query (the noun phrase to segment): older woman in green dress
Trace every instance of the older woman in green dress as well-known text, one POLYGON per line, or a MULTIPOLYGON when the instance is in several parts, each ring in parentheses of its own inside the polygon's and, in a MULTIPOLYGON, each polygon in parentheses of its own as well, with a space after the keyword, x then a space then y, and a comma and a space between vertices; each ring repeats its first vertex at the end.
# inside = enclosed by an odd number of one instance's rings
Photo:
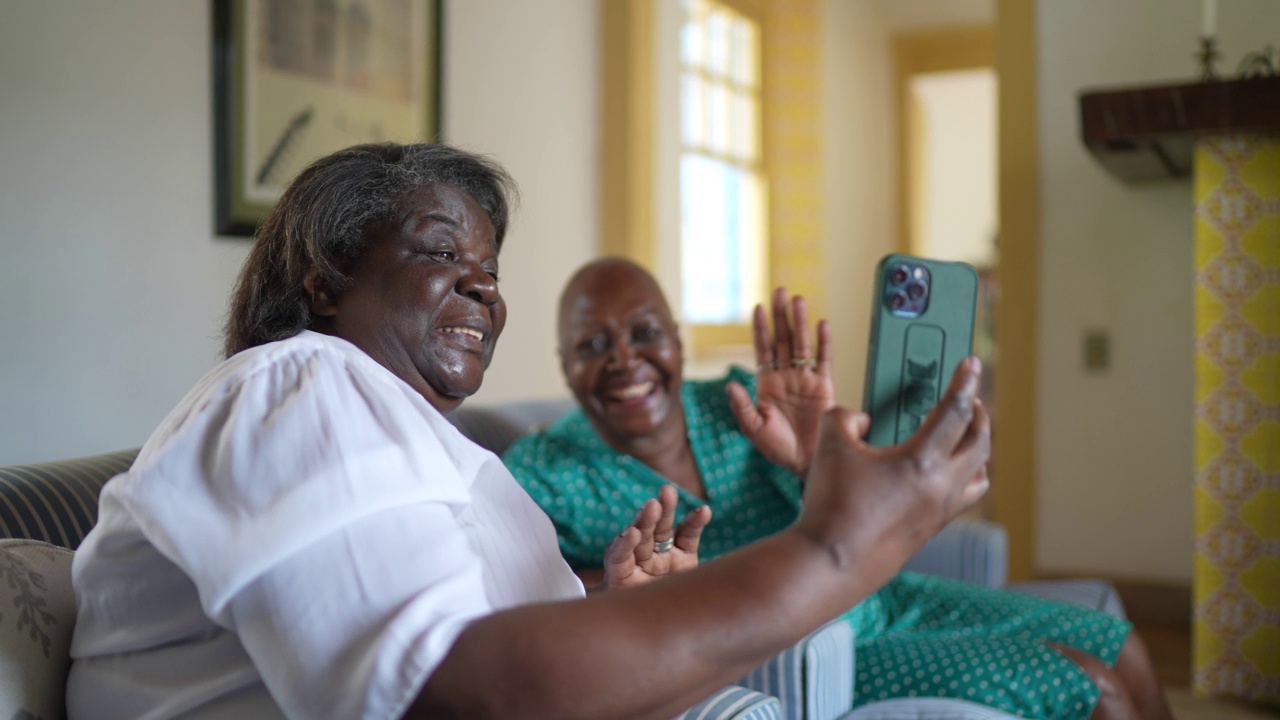
MULTIPOLYGON (((711 559, 788 528, 802 510, 802 483, 814 455, 821 414, 834 405, 828 324, 819 322, 814 345, 802 299, 776 292, 772 301, 773 337, 768 337, 766 311, 757 307, 754 319, 758 375, 737 369, 714 381, 684 381, 682 348, 670 310, 656 282, 645 270, 625 260, 604 259, 585 266, 568 282, 560 304, 559 349, 564 375, 580 406, 547 429, 518 440, 503 457, 513 474, 552 518, 565 557, 588 585, 636 573, 631 557, 655 542, 676 569, 696 565, 698 554, 711 559), (648 517, 653 536, 618 530, 648 517)), ((942 696, 974 701, 1027 718, 1169 718, 1169 713, 1143 646, 1126 621, 1070 605, 904 572, 846 614, 858 637, 857 703, 909 696, 942 696)))

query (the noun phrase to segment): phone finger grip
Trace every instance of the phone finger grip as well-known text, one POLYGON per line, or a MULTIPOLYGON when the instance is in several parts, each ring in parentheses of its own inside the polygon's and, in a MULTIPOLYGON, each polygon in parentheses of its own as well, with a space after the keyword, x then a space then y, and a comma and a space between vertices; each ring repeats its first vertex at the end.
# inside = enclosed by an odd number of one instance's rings
POLYGON ((937 404, 940 392, 940 368, 945 348, 945 335, 941 328, 930 325, 913 325, 908 330, 904 338, 901 392, 898 396, 898 420, 895 435, 895 443, 900 443, 908 439, 918 428, 932 408, 937 404))

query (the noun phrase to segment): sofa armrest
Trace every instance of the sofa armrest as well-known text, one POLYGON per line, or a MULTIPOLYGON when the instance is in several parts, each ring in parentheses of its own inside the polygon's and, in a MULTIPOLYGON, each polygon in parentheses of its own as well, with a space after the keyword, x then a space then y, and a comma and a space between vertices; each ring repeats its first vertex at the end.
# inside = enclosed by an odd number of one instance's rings
POLYGON ((990 522, 961 518, 952 522, 927 543, 905 566, 907 570, 994 587, 1003 587, 1007 580, 1007 534, 1003 527, 990 522))
POLYGON ((729 686, 716 693, 679 716, 674 720, 781 720, 783 717, 778 699, 763 693, 739 686, 729 686))
POLYGON ((854 629, 845 619, 837 619, 820 628, 790 648, 767 661, 739 680, 738 684, 779 698, 783 718, 790 720, 833 720, 847 714, 853 705, 854 649, 854 629))
POLYGON ((1115 588, 1110 582, 1100 579, 1065 579, 1032 581, 1012 584, 1007 587, 1011 591, 1031 595, 1041 598, 1079 605, 1120 618, 1126 618, 1126 613, 1120 597, 1115 588))
POLYGON ((1023 720, 1018 717, 988 706, 955 698, 929 697, 914 697, 873 702, 862 706, 840 720, 1023 720))

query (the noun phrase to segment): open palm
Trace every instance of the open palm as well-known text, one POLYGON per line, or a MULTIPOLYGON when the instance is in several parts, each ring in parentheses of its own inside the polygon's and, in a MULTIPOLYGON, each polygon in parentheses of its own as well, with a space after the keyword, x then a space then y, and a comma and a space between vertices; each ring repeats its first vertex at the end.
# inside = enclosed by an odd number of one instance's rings
POLYGON ((825 320, 818 322, 816 357, 812 352, 805 300, 799 296, 789 299, 784 288, 778 288, 772 296, 773 338, 769 337, 766 311, 758 305, 753 316, 754 342, 759 370, 756 380, 756 398, 754 404, 745 388, 732 382, 728 388, 732 410, 743 433, 766 458, 803 476, 809 465, 817 444, 819 424, 823 414, 835 405, 835 395, 831 372, 829 323, 825 320))
POLYGON ((676 527, 674 519, 678 497, 674 485, 665 485, 657 497, 646 502, 630 525, 611 542, 605 552, 604 569, 604 586, 610 589, 644 584, 661 577, 695 568, 698 563, 698 547, 702 531, 711 518, 711 508, 705 505, 693 511, 676 527), (655 548, 656 541, 674 540, 672 546, 664 552, 657 552, 655 548))

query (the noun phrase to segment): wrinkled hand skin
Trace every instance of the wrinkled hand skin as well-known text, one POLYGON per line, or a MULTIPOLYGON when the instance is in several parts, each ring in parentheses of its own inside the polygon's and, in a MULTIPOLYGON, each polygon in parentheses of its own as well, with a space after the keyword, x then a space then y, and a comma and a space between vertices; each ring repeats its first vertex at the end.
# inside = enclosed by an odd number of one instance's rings
POLYGON ((979 500, 989 488, 986 466, 990 452, 990 426, 988 414, 977 396, 981 367, 976 357, 961 362, 943 399, 907 443, 885 448, 870 447, 863 439, 869 427, 869 416, 838 407, 824 415, 814 460, 807 477, 804 508, 796 526, 804 535, 829 548, 837 565, 852 565, 853 559, 860 559, 859 568, 882 575, 885 582, 930 537, 979 500))
POLYGON ((756 362, 762 367, 772 365, 776 369, 761 369, 756 375, 756 400, 754 405, 745 388, 735 382, 728 385, 731 408, 743 433, 762 454, 773 463, 786 467, 802 477, 806 474, 817 444, 822 415, 835 406, 835 393, 831 370, 831 333, 829 323, 824 319, 817 324, 817 350, 813 352, 805 300, 800 296, 788 297, 785 288, 777 288, 772 297, 773 337, 769 338, 769 325, 764 306, 756 306, 753 321, 756 362), (792 366, 792 359, 813 359, 814 367, 792 366))
POLYGON ((677 527, 673 524, 678 497, 675 485, 666 485, 661 489, 657 498, 649 500, 638 512, 631 524, 610 543, 605 553, 604 588, 609 589, 642 585, 664 576, 690 570, 698 565, 698 548, 702 531, 711 519, 711 508, 704 506, 690 513, 677 527), (654 552, 654 542, 673 537, 675 542, 671 549, 663 553, 654 552))

